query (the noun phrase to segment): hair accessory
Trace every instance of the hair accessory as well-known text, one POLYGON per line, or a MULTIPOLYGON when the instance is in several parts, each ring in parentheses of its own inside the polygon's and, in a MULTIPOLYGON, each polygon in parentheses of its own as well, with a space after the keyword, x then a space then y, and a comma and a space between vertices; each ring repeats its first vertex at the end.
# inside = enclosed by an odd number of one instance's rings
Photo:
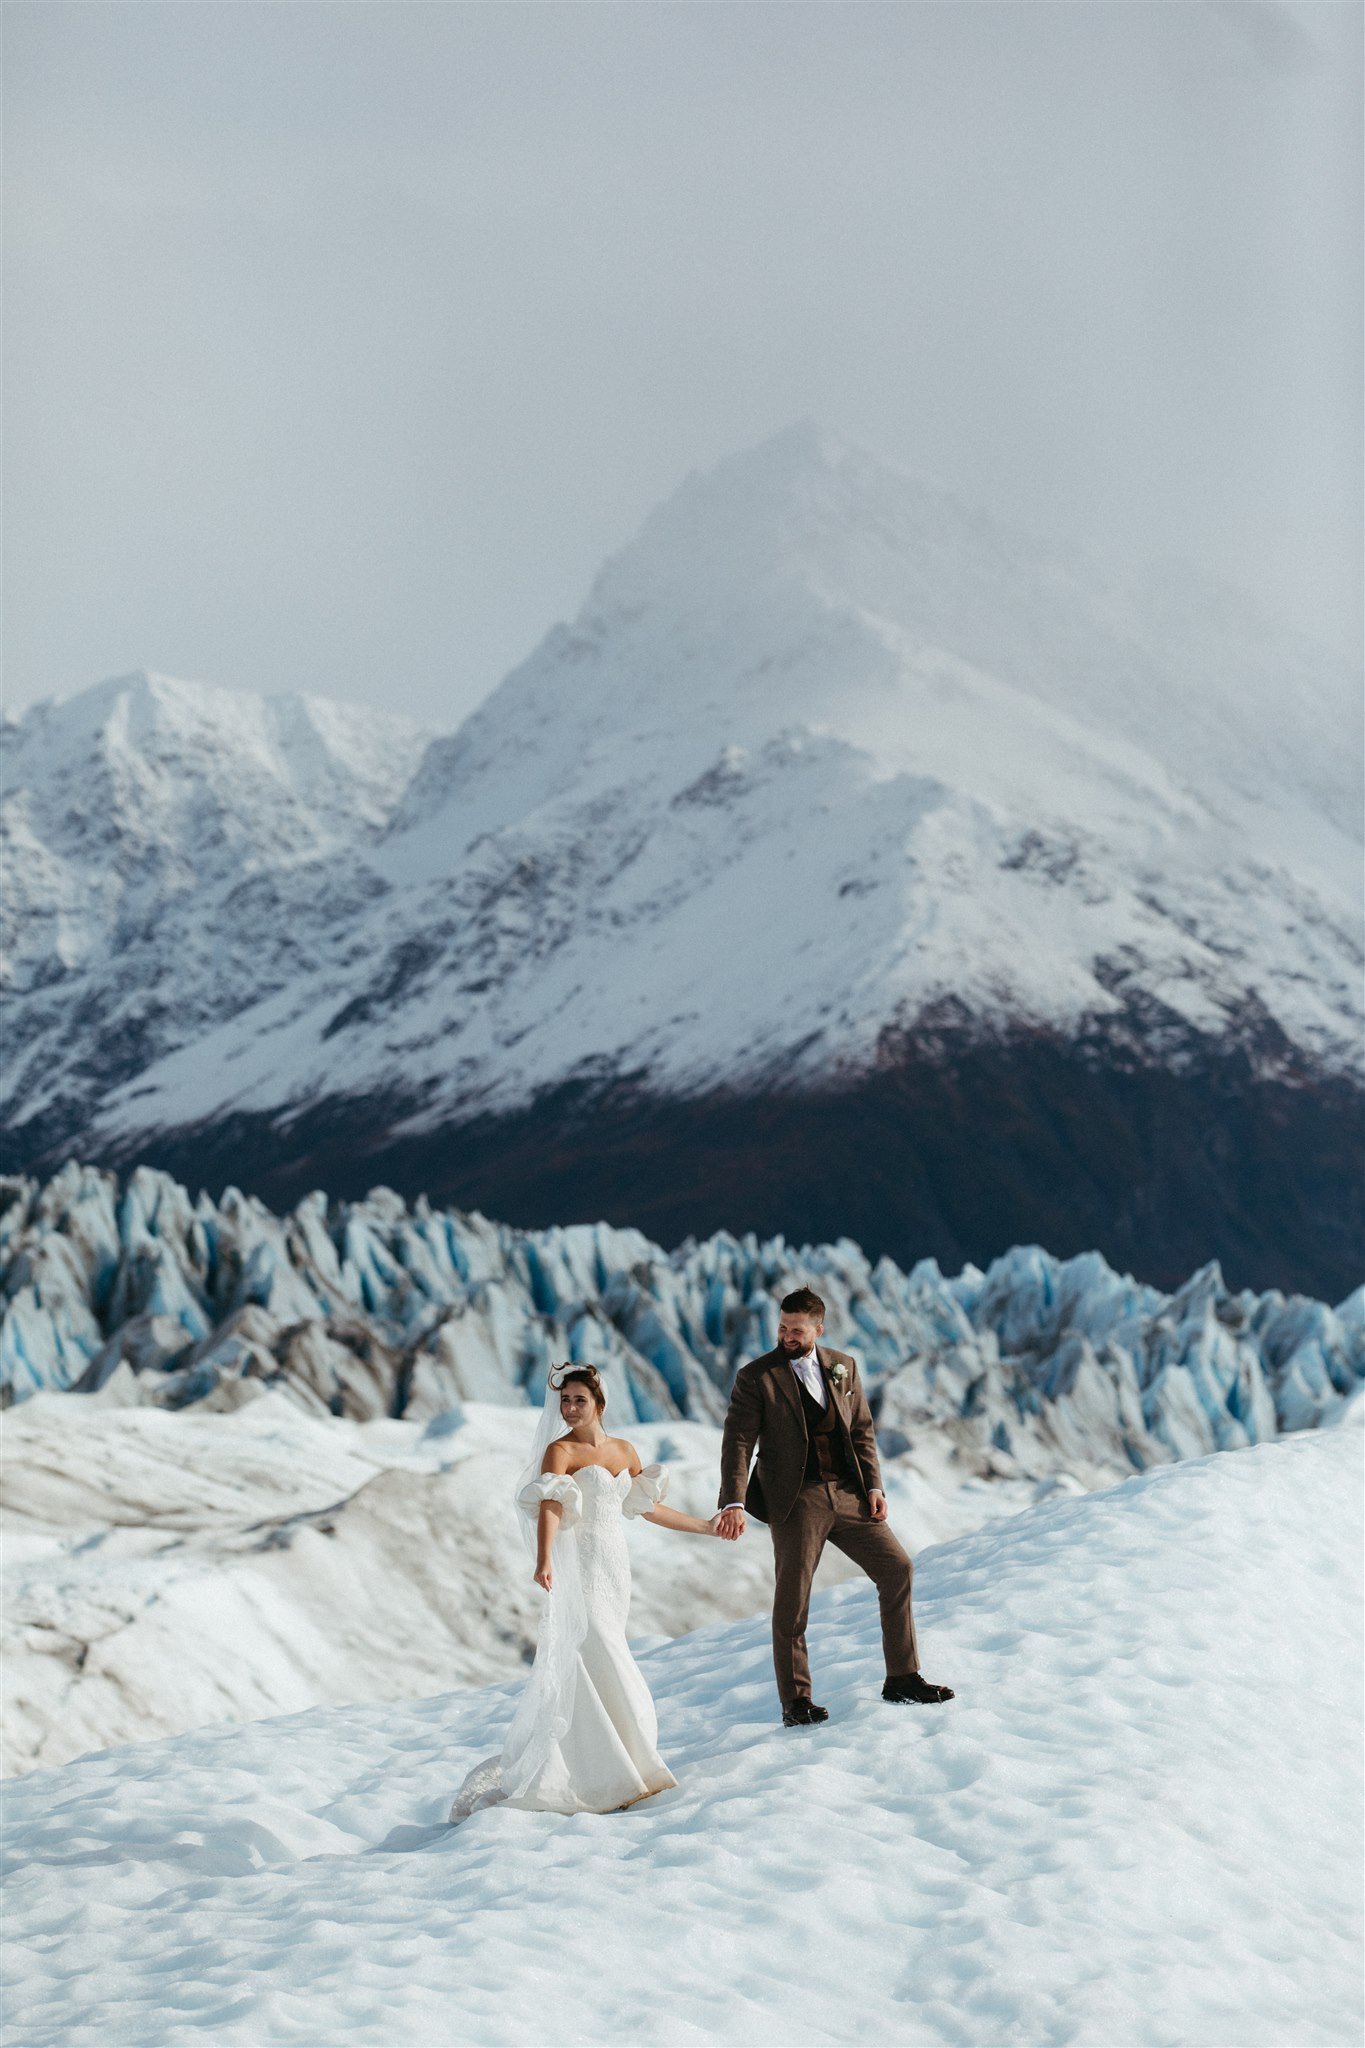
POLYGON ((588 1363, 576 1364, 571 1360, 559 1365, 551 1367, 548 1375, 550 1385, 557 1391, 561 1389, 566 1378, 572 1374, 583 1374, 596 1383, 600 1383, 600 1376, 596 1367, 588 1363))

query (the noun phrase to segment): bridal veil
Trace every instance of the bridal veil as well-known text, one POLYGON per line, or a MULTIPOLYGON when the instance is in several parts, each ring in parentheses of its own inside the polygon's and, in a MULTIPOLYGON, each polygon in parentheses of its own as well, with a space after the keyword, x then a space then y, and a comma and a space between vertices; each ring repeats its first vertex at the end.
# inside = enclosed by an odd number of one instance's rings
POLYGON ((516 1481, 514 1500, 522 1541, 532 1561, 536 1559, 539 1509, 545 1499, 559 1501, 561 1512, 552 1554, 551 1585, 542 1609, 536 1656, 499 1757, 480 1764, 468 1775, 451 1809, 452 1822, 466 1817, 477 1806, 523 1795, 567 1733, 572 1720, 580 1650, 588 1628, 579 1567, 576 1527, 582 1509, 577 1484, 569 1477, 541 1474, 547 1447, 566 1432, 559 1406, 563 1376, 572 1366, 552 1367, 529 1456, 516 1481))

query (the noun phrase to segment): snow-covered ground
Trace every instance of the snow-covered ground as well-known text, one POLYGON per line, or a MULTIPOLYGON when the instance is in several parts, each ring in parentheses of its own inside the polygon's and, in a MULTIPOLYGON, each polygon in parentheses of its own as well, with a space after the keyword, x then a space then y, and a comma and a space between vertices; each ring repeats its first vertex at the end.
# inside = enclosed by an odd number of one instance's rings
POLYGON ((441 1821, 464 1770, 498 1743, 515 1684, 408 1705, 328 1709, 113 1751, 8 1786, 7 2028, 15 2048, 172 2048, 188 2043, 301 2044, 752 2043, 900 2043, 1043 2048, 1355 2048, 1361 2037, 1361 1438, 1336 1428, 1150 1470, 1104 1492, 1051 1501, 922 1555, 917 1596, 928 1671, 959 1691, 943 1710, 892 1708, 879 1701, 875 1604, 864 1581, 816 1598, 811 1641, 828 1727, 780 1730, 763 1618, 707 1628, 642 1652, 678 1788, 624 1815, 553 1817, 490 1809, 453 1831, 441 1821))
MULTIPOLYGON (((315 1705, 408 1699, 516 1674, 535 1643, 537 1600, 509 1501, 535 1422, 529 1409, 474 1402, 429 1424, 311 1415, 278 1390, 230 1413, 111 1408, 72 1393, 37 1395, 0 1423, 3 1481, 4 1772, 60 1763, 94 1748, 315 1705)), ((666 1539, 649 1525, 631 1523, 635 1631, 660 1637, 756 1612, 771 1600, 769 1543, 666 1539)), ((1037 1489, 1023 1478, 984 1478, 963 1470, 950 1441, 926 1437, 913 1454, 886 1460, 885 1476, 897 1528, 913 1551, 1029 1505, 1037 1489)), ((717 1505, 720 1431, 710 1424, 620 1424, 647 1460, 669 1464, 671 1504, 708 1517, 717 1505)), ((833 1586, 855 1569, 831 1551, 819 1583, 833 1586)))

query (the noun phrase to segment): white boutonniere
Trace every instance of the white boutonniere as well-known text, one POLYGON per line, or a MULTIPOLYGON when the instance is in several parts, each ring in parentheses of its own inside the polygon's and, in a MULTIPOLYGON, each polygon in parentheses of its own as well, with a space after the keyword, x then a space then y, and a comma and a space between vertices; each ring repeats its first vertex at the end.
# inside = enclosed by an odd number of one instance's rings
POLYGON ((829 1369, 829 1377, 836 1387, 841 1385, 849 1376, 849 1367, 842 1362, 836 1362, 829 1369))

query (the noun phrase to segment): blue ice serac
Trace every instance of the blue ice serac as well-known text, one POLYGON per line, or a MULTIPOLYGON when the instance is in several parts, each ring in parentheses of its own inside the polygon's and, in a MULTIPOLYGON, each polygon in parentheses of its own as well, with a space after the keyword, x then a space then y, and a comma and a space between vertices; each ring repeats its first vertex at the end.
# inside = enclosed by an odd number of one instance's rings
POLYGON ((667 1253, 635 1230, 593 1223, 526 1232, 376 1187, 361 1201, 332 1203, 315 1191, 282 1217, 232 1187, 216 1203, 143 1166, 126 1178, 72 1161, 48 1181, 0 1178, 0 1383, 6 1403, 52 1388, 137 1404, 231 1408, 272 1388, 319 1413, 432 1421, 471 1401, 538 1402, 547 1364, 566 1357, 593 1359, 605 1371, 616 1420, 721 1419, 736 1366, 770 1345, 780 1294, 807 1281, 826 1298, 828 1337, 858 1357, 887 1456, 905 1455, 932 1436, 968 1471, 984 1478, 1072 1471, 1093 1484, 1102 1476, 1341 1420, 1365 1383, 1365 1287, 1335 1307, 1272 1290, 1231 1292, 1212 1261, 1170 1295, 1112 1270, 1097 1251, 1062 1261, 1030 1245, 948 1278, 930 1258, 904 1272, 885 1256, 871 1263, 854 1242, 802 1247, 721 1233, 667 1253))

